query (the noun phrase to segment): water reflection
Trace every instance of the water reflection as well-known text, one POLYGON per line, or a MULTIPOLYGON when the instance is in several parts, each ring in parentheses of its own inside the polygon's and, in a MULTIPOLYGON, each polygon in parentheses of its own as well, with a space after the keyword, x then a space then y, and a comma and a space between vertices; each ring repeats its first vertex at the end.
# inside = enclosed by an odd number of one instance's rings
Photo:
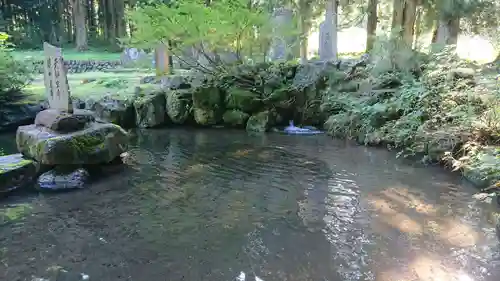
POLYGON ((12 197, 0 203, 0 214, 9 213, 12 206, 29 206, 29 212, 24 212, 8 224, 0 224, 0 280, 27 280, 33 276, 42 276, 48 267, 57 265, 71 271, 84 272, 93 280, 233 280, 243 272, 246 280, 346 280, 419 281, 428 280, 491 281, 500 279, 498 249, 493 227, 497 209, 471 198, 475 190, 437 169, 414 166, 385 151, 353 146, 321 136, 308 137, 275 135, 249 136, 239 131, 224 131, 148 130, 133 133, 133 147, 126 160, 129 170, 102 180, 88 189, 70 193, 12 197))

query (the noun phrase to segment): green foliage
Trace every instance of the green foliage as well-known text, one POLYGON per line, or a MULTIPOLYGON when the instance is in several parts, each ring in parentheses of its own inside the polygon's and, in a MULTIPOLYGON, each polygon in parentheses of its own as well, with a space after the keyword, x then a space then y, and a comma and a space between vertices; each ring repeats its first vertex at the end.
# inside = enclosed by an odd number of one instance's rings
POLYGON ((427 55, 414 54, 411 60, 415 64, 407 64, 410 68, 394 67, 391 61, 392 57, 382 55, 381 59, 376 59, 357 76, 361 84, 365 84, 363 92, 342 91, 342 85, 330 89, 327 98, 327 104, 323 106, 332 115, 325 125, 332 135, 354 138, 363 143, 376 145, 383 144, 399 149, 405 155, 425 155, 426 160, 438 161, 443 159, 447 151, 454 156, 464 144, 474 140, 484 144, 500 144, 500 120, 498 96, 494 94, 493 87, 488 88, 485 83, 478 81, 476 71, 474 67, 456 57, 451 49, 446 49, 440 52, 427 55), (419 66, 420 72, 414 72, 414 65, 419 66))
POLYGON ((20 92, 21 89, 26 86, 31 79, 31 71, 27 65, 13 58, 10 47, 7 41, 8 35, 5 33, 0 32, 0 99, 2 103, 15 101, 21 97, 20 92))
MULTIPOLYGON (((180 57, 181 53, 190 48, 194 48, 198 53, 207 58, 212 66, 221 64, 216 54, 228 52, 236 55, 239 62, 248 62, 257 63, 265 60, 274 27, 269 19, 271 15, 266 10, 264 6, 254 5, 250 6, 246 0, 226 0, 216 1, 207 6, 205 1, 180 1, 172 5, 160 3, 153 3, 142 5, 133 10, 128 11, 127 14, 135 29, 132 38, 124 38, 121 43, 144 48, 154 48, 160 42, 169 42, 174 55, 180 57)), ((284 35, 298 35, 295 24, 289 28, 280 31, 284 35)), ((195 61, 192 66, 199 69, 206 69, 196 62, 198 58, 194 57, 188 61, 195 61)), ((182 58, 186 58, 186 54, 183 54, 182 58)))

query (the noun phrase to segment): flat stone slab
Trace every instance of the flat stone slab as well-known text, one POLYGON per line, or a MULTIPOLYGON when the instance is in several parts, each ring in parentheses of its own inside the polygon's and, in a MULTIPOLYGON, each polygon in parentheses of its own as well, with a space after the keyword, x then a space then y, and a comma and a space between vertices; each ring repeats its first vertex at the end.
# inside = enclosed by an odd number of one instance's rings
POLYGON ((32 182, 36 173, 36 167, 33 161, 25 158, 20 154, 15 154, 3 156, 0 156, 0 193, 5 192, 11 191, 29 184, 32 182))
POLYGON ((72 132, 84 129, 86 125, 91 122, 95 121, 92 111, 82 110, 76 110, 72 113, 65 112, 57 109, 47 109, 40 112, 36 115, 35 121, 35 125, 42 126, 58 132, 72 132))
POLYGON ((109 123, 100 123, 94 122, 87 125, 84 130, 68 133, 60 133, 41 126, 31 125, 18 127, 16 135, 16 141, 18 149, 23 155, 29 159, 33 159, 42 164, 51 165, 82 164, 97 164, 110 162, 127 150, 128 144, 128 135, 120 126, 109 123))

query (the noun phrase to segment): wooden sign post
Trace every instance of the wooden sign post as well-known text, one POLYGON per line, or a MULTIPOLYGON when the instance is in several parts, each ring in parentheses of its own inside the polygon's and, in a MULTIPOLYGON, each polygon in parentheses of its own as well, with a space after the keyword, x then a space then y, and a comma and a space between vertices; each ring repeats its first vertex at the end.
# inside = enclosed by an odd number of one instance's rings
POLYGON ((45 86, 50 108, 65 111, 69 113, 73 113, 73 109, 71 100, 69 87, 61 49, 54 46, 48 43, 44 42, 43 46, 45 58, 44 63, 44 80, 45 86))

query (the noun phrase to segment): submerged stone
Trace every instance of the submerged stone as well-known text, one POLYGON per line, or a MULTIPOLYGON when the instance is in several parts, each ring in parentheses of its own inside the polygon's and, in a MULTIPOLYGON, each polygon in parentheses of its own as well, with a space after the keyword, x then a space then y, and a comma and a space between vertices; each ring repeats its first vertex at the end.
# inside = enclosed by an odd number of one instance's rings
POLYGON ((173 123, 178 124, 183 124, 188 118, 191 112, 191 104, 190 99, 192 95, 192 90, 173 90, 166 93, 166 111, 173 123))
POLYGON ((157 92, 138 98, 134 103, 135 110, 136 116, 136 126, 144 128, 150 128, 165 124, 167 120, 166 119, 166 102, 165 97, 163 92, 157 92))
POLYGON ((128 135, 120 126, 109 123, 91 123, 86 129, 66 134, 56 132, 44 127, 32 125, 24 126, 20 126, 17 131, 16 137, 16 141, 18 149, 25 157, 36 160, 42 164, 51 165, 80 164, 90 164, 107 163, 113 160, 127 150, 128 142, 128 135))
POLYGON ((37 183, 37 188, 43 190, 58 190, 77 189, 84 188, 90 177, 88 171, 82 168, 79 168, 71 172, 60 172, 55 169, 44 173, 38 178, 37 183))
POLYGON ((33 161, 28 159, 24 158, 22 154, 11 154, 13 155, 0 156, 0 193, 5 192, 11 191, 31 184, 33 180, 36 173, 36 167, 33 161))

